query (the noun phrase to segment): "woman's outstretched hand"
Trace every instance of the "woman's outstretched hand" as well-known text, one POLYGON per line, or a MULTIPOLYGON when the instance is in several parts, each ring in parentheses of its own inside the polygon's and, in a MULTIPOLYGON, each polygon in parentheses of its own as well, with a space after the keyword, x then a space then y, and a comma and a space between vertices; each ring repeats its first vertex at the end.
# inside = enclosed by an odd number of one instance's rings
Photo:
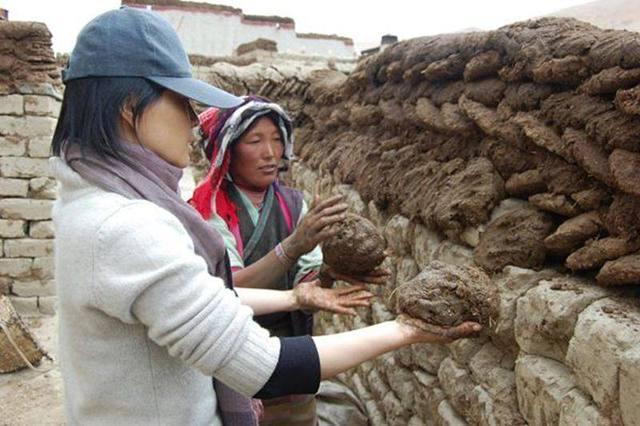
POLYGON ((351 315, 356 315, 355 307, 370 307, 370 299, 374 296, 370 292, 366 291, 366 287, 362 285, 351 286, 343 288, 321 288, 319 279, 312 281, 299 283, 293 290, 293 294, 299 309, 306 310, 322 310, 351 315))
POLYGON ((331 237, 338 231, 330 227, 330 225, 344 220, 348 205, 342 202, 344 196, 340 195, 336 195, 321 201, 316 194, 313 204, 310 209, 297 226, 292 235, 283 241, 283 248, 288 256, 295 259, 313 250, 318 244, 331 237))
POLYGON ((421 320, 411 318, 401 313, 395 320, 407 334, 412 343, 436 343, 443 344, 450 343, 461 338, 468 338, 477 337, 483 328, 480 324, 473 322, 464 322, 459 325, 451 327, 446 327, 429 324, 421 320))

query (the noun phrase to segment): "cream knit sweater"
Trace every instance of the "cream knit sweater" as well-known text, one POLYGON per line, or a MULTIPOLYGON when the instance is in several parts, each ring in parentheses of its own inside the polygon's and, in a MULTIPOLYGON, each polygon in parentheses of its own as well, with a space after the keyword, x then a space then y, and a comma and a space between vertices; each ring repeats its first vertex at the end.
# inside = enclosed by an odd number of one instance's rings
POLYGON ((204 260, 194 253, 192 241, 180 222, 167 211, 147 201, 132 200, 102 190, 85 181, 58 158, 53 158, 50 165, 59 183, 59 197, 54 206, 56 280, 59 300, 59 352, 65 388, 67 421, 71 424, 137 425, 148 424, 184 425, 221 425, 211 376, 245 395, 253 395, 266 384, 278 361, 281 343, 252 321, 252 313, 219 279, 208 274, 204 260))

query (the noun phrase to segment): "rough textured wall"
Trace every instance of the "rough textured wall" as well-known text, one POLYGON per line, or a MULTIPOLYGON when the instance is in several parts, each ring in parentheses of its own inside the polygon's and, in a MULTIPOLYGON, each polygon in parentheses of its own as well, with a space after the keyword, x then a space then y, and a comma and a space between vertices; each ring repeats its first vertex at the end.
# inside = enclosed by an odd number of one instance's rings
POLYGON ((51 219, 51 207, 55 194, 55 182, 49 175, 48 159, 51 139, 60 107, 60 96, 56 88, 60 86, 60 75, 51 47, 51 35, 44 24, 0 21, 0 294, 8 294, 19 313, 53 313, 55 300, 53 280, 53 229, 51 219))
POLYGON ((534 425, 640 424, 637 383, 640 378, 640 306, 636 288, 639 283, 640 163, 640 34, 601 30, 574 20, 544 19, 511 25, 493 32, 444 35, 401 42, 362 62, 350 76, 316 81, 306 90, 306 103, 298 116, 297 151, 300 161, 292 167, 291 181, 309 193, 318 180, 326 192, 344 192, 354 211, 369 217, 386 236, 393 278, 380 292, 372 311, 362 310, 358 319, 321 314, 317 325, 320 332, 342 331, 395 317, 388 298, 398 283, 404 282, 434 260, 458 264, 477 264, 489 271, 500 294, 500 315, 483 337, 456 342, 447 346, 418 345, 366 364, 342 376, 364 402, 373 425, 465 424, 534 425))

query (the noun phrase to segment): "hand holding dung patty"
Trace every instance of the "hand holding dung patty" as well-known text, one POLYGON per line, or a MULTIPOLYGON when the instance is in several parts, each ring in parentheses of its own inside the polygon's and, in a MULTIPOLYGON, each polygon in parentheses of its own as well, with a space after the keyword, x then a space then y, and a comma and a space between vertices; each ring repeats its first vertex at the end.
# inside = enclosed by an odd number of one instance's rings
POLYGON ((481 269, 470 266, 458 266, 434 261, 415 278, 398 286, 392 296, 398 316, 397 321, 429 335, 441 336, 446 339, 464 337, 468 329, 463 325, 469 323, 490 327, 495 320, 498 310, 498 302, 497 291, 490 279, 481 269))
POLYGON ((348 206, 342 202, 343 196, 337 195, 321 201, 317 195, 314 202, 306 215, 302 219, 291 236, 283 241, 283 248, 288 256, 295 259, 311 251, 319 244, 334 235, 337 231, 331 228, 332 225, 343 220, 348 206))
POLYGON ((426 331, 420 327, 404 322, 400 317, 395 321, 397 321, 409 336, 410 340, 414 343, 429 343, 446 344, 462 338, 470 338, 477 337, 482 330, 482 326, 475 322, 467 321, 453 327, 442 328, 439 332, 430 332, 426 331))
POLYGON ((331 226, 334 233, 322 243, 322 248, 324 264, 320 271, 320 278, 323 286, 330 287, 335 280, 342 280, 353 285, 370 284, 379 285, 385 283, 390 273, 387 269, 380 266, 386 257, 385 248, 386 244, 384 239, 370 221, 353 213, 347 213, 343 220, 331 226))

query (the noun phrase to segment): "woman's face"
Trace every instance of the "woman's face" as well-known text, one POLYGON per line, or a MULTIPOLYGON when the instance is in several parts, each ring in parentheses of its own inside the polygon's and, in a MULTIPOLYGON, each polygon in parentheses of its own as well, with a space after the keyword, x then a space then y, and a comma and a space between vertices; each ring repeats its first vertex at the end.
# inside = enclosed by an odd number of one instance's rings
POLYGON ((280 161, 283 155, 284 145, 278 129, 270 118, 263 117, 258 119, 252 127, 242 135, 240 139, 232 146, 231 156, 230 173, 235 183, 246 188, 259 191, 264 190, 276 180, 280 161))
POLYGON ((154 152, 159 156, 172 165, 183 168, 189 165, 189 156, 191 143, 195 140, 193 128, 198 124, 198 120, 187 98, 166 89, 160 98, 145 109, 138 122, 135 132, 136 138, 140 143, 154 152))

